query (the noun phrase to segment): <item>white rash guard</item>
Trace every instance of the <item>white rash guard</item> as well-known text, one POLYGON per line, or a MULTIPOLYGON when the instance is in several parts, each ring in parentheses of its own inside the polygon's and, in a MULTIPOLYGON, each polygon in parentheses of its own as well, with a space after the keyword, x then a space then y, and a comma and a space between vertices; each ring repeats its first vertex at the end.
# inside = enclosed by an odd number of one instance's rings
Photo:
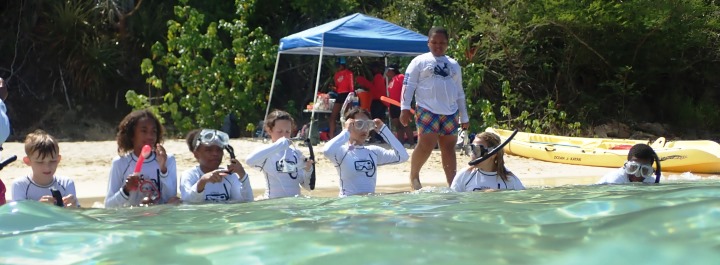
POLYGON ((22 178, 19 178, 14 181, 12 186, 13 192, 12 200, 17 201, 30 200, 37 201, 42 197, 46 195, 53 196, 49 188, 53 187, 59 191, 63 197, 73 193, 75 200, 74 205, 80 206, 77 199, 78 198, 73 180, 63 176, 59 176, 53 176, 53 180, 50 184, 43 186, 39 185, 32 181, 31 176, 26 176, 22 178))
POLYGON ((257 149, 246 158, 247 164, 260 170, 265 175, 266 185, 265 198, 277 198, 297 196, 301 194, 300 186, 310 191, 309 182, 309 178, 312 172, 312 167, 310 171, 305 171, 305 158, 300 150, 296 149, 287 138, 284 137, 269 145, 263 146, 257 149), (294 168, 293 170, 285 170, 285 163, 294 168))
POLYGON ((328 159, 334 163, 340 177, 339 187, 340 191, 339 197, 343 197, 351 195, 372 193, 375 192, 377 172, 377 166, 389 164, 401 163, 408 160, 408 153, 399 141, 385 125, 383 125, 379 134, 385 141, 390 144, 392 149, 387 149, 377 146, 349 145, 350 134, 348 130, 343 130, 340 134, 329 141, 324 146, 323 153, 328 159))
POLYGON ((475 191, 489 189, 499 189, 522 190, 525 188, 519 179, 512 173, 508 171, 506 181, 496 174, 498 172, 487 172, 473 167, 469 167, 462 170, 458 171, 451 185, 451 189, 457 192, 475 191))
POLYGON ((182 202, 192 203, 211 202, 249 202, 253 201, 253 193, 247 173, 243 175, 242 182, 236 173, 231 174, 224 177, 222 182, 214 183, 206 182, 203 192, 197 193, 197 183, 204 174, 199 166, 183 171, 181 176, 180 189, 182 202))
POLYGON ((401 105, 401 109, 405 110, 411 108, 411 103, 414 95, 417 105, 435 114, 450 115, 459 112, 460 123, 467 123, 469 119, 466 106, 465 95, 462 85, 462 75, 460 66, 455 60, 447 56, 435 57, 433 54, 428 52, 414 58, 408 66, 406 71, 402 90, 401 105))
MULTIPOLYGON (((596 184, 622 184, 631 183, 626 173, 625 172, 624 168, 620 168, 616 170, 608 173, 603 176, 596 184)), ((643 179, 643 183, 655 183, 655 177, 653 176, 651 177, 647 177, 643 179)))
MULTIPOLYGON (((121 156, 115 157, 112 162, 108 183, 108 189, 105 201, 105 207, 109 208, 129 206, 136 206, 140 204, 142 200, 142 193, 138 191, 130 191, 128 196, 122 190, 128 175, 133 174, 138 157, 131 153, 121 156)), ((176 161, 172 154, 168 154, 166 165, 167 170, 166 174, 161 174, 159 165, 157 161, 155 152, 152 152, 150 156, 144 160, 141 174, 144 180, 148 180, 147 184, 160 191, 160 204, 164 204, 171 198, 177 196, 177 184, 176 161)))

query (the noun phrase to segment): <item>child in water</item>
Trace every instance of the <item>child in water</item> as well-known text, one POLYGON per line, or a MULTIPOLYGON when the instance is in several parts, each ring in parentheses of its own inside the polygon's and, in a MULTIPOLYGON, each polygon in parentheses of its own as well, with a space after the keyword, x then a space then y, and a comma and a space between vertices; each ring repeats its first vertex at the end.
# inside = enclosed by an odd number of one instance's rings
POLYGON ((212 129, 192 130, 185 139, 189 149, 200 164, 182 173, 180 185, 181 198, 185 202, 197 203, 204 202, 248 202, 253 201, 253 195, 252 190, 248 176, 240 162, 235 159, 230 160, 231 164, 226 168, 220 167, 224 154, 224 150, 229 144, 229 136, 224 132, 212 129))
POLYGON ((13 184, 13 201, 31 200, 53 204, 57 204, 56 200, 52 195, 51 188, 57 189, 60 192, 62 200, 61 205, 69 207, 73 206, 76 207, 80 206, 77 200, 75 186, 73 180, 66 177, 55 175, 59 163, 61 159, 58 143, 53 137, 42 130, 37 130, 32 133, 28 134, 25 139, 25 147, 26 157, 23 158, 23 162, 27 165, 31 167, 31 174, 23 178, 16 179, 13 184))
MULTIPOLYGON (((622 167, 603 176, 601 180, 596 184, 621 184, 633 182, 655 183, 656 179, 653 175, 655 171, 652 163, 657 162, 658 171, 659 171, 660 163, 656 153, 649 145, 643 144, 635 144, 629 151, 627 156, 628 160, 622 167)), ((661 174, 658 172, 657 177, 661 174)))
POLYGON ((334 163, 340 177, 340 197, 355 195, 374 193, 376 185, 377 166, 390 164, 401 163, 408 160, 409 155, 401 143, 380 119, 370 120, 370 113, 366 110, 355 107, 348 111, 343 131, 324 145, 323 154, 334 163), (372 145, 364 145, 371 130, 375 130, 383 139, 387 143, 391 144, 391 149, 385 149, 381 147, 372 145))
MULTIPOLYGON (((482 162, 478 164, 459 171, 454 178, 450 188, 457 192, 499 190, 503 189, 520 190, 526 189, 518 178, 504 166, 504 150, 499 150, 498 152, 482 162)), ((487 150, 491 150, 501 144, 501 140, 499 136, 493 133, 487 132, 482 132, 475 137, 471 145, 468 145, 466 150, 473 160, 482 156, 487 150)))
POLYGON ((267 186, 264 197, 268 199, 297 196, 301 194, 300 187, 310 190, 309 183, 309 179, 312 172, 312 164, 315 161, 306 160, 301 151, 296 148, 289 139, 295 127, 294 119, 287 112, 280 110, 275 110, 266 117, 264 128, 271 138, 272 144, 260 147, 252 153, 246 157, 246 164, 257 168, 264 173, 266 180, 267 186))
POLYGON ((148 110, 138 110, 130 113, 119 123, 117 136, 118 156, 113 159, 108 182, 108 189, 105 201, 105 208, 156 204, 175 203, 180 203, 177 193, 176 161, 172 154, 168 154, 162 144, 164 132, 164 128, 158 119, 148 110), (145 159, 140 173, 133 172, 144 145, 152 146, 153 150, 145 159))

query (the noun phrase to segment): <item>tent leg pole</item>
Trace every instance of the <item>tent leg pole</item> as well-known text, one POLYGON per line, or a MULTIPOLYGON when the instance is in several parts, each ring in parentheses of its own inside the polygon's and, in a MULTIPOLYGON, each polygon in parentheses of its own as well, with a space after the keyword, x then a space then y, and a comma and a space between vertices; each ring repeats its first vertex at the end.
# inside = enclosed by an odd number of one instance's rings
MULTIPOLYGON (((317 102, 317 98, 319 87, 321 70, 324 48, 324 44, 320 49, 320 53, 318 63, 315 88, 313 99, 313 108, 311 114, 310 127, 309 125, 310 136, 315 129, 316 130, 314 127, 314 119, 316 111, 317 102)), ((311 138, 311 144, 317 144, 317 142, 313 143, 311 138)), ((331 121, 329 122, 333 122, 335 121, 331 121)), ((333 137, 335 136, 331 136, 329 137, 333 137)), ((319 143, 319 139, 318 137, 318 141, 319 143)))
POLYGON ((263 121, 265 121, 269 113, 270 104, 271 102, 274 89, 279 62, 280 57, 281 53, 279 51, 276 58, 276 62, 271 83, 271 87, 270 94, 269 93, 265 114, 263 117, 263 121))
MULTIPOLYGON (((389 97, 389 87, 388 89, 389 81, 387 77, 388 76, 383 75, 383 76, 385 80, 385 85, 386 97, 389 97)), ((392 118, 390 115, 389 107, 387 109, 388 127, 392 132, 392 118)), ((384 57, 384 61, 385 65, 384 69, 387 69, 388 65, 388 58, 386 54, 384 57)))

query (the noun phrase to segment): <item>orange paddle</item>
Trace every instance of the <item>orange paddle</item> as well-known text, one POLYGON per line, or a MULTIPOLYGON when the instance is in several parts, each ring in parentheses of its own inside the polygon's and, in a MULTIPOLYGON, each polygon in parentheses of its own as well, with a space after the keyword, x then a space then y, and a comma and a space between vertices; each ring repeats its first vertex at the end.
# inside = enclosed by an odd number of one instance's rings
MULTIPOLYGON (((386 102, 386 103, 394 105, 398 107, 401 107, 401 105, 398 101, 391 98, 385 96, 381 96, 381 101, 386 102)), ((415 114, 415 110, 414 109, 410 109, 410 112, 413 114, 415 114)))

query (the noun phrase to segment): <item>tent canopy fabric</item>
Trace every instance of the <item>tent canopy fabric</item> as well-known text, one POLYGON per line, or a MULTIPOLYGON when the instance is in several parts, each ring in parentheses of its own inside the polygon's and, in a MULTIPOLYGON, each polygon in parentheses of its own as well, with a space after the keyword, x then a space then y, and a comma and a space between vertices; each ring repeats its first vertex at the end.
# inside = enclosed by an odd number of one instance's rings
POLYGON ((427 36, 422 35, 384 20, 358 13, 356 13, 331 22, 290 35, 280 40, 279 54, 288 54, 320 55, 321 51, 323 55, 338 56, 374 56, 378 57, 393 56, 410 56, 425 53, 429 51, 427 44, 428 40, 427 36))
MULTIPOLYGON (((359 56, 384 57, 387 66, 387 56, 413 56, 429 52, 428 37, 378 18, 356 13, 325 24, 281 38, 265 114, 267 118, 272 98, 281 54, 314 55, 319 55, 313 100, 316 101, 319 87, 323 56, 359 56)), ((313 126, 316 109, 311 110, 310 131, 314 131, 313 126)))

